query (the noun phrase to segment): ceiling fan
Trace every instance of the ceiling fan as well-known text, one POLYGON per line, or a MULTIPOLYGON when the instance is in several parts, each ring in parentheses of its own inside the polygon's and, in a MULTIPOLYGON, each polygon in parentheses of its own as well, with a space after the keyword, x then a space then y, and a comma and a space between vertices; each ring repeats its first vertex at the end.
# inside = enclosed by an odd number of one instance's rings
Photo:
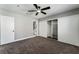
POLYGON ((33 6, 37 9, 35 10, 28 10, 28 12, 36 12, 35 16, 36 14, 36 16, 40 13, 44 14, 45 16, 47 13, 43 11, 46 10, 50 9, 50 6, 43 8, 42 8, 36 4, 33 4, 33 6))

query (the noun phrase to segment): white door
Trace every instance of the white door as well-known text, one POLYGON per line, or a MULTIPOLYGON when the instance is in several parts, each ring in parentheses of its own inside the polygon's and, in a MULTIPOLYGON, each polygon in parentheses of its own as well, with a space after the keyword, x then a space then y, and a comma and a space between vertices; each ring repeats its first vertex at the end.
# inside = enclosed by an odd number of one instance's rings
POLYGON ((1 16, 1 44, 4 44, 9 43, 14 41, 14 17, 5 16, 1 16))

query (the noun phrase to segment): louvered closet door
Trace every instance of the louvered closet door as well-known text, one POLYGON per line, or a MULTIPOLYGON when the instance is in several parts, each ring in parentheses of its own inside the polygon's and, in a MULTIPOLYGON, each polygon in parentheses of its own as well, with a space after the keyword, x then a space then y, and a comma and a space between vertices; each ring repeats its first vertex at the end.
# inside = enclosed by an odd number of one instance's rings
POLYGON ((9 43, 14 41, 14 17, 5 16, 1 16, 1 44, 4 44, 9 43))

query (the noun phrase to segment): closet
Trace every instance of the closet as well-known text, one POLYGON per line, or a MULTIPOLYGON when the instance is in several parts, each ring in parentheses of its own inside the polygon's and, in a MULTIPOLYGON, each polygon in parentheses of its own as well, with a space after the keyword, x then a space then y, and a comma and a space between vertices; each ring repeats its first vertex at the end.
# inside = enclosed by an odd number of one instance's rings
POLYGON ((47 37, 50 38, 56 39, 57 41, 58 37, 58 20, 56 19, 52 20, 50 20, 47 22, 48 26, 48 33, 47 37))

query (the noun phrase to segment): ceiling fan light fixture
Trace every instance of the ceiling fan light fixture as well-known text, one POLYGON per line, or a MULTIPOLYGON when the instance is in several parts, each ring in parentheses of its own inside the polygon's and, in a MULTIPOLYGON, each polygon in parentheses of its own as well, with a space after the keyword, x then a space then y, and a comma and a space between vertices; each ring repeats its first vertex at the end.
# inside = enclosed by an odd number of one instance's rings
POLYGON ((40 13, 44 14, 45 16, 47 13, 43 11, 46 10, 50 9, 50 6, 43 8, 42 8, 36 4, 33 4, 33 6, 37 9, 35 10, 30 10, 27 12, 36 12, 35 16, 36 15, 38 15, 40 13))
POLYGON ((38 10, 36 11, 40 13, 42 11, 38 10))

